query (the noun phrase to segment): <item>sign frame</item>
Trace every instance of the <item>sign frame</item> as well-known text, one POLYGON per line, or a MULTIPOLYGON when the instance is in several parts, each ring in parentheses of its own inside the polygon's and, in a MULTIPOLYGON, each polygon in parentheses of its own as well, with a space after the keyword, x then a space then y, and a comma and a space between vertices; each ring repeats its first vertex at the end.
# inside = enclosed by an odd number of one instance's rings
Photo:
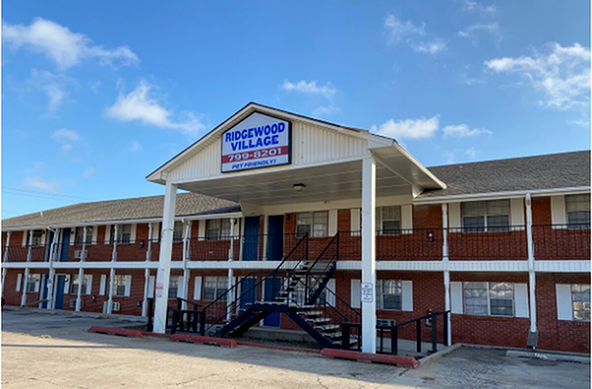
POLYGON ((249 170, 255 170, 265 168, 288 165, 292 164, 292 145, 293 141, 292 136, 292 128, 293 126, 292 121, 273 115, 258 111, 254 111, 248 116, 240 122, 235 125, 230 129, 227 130, 222 133, 221 138, 220 147, 221 151, 220 166, 220 172, 223 174, 239 172, 249 170), (254 114, 262 115, 270 118, 282 121, 287 123, 286 132, 287 130, 288 148, 287 160, 286 162, 270 165, 250 167, 245 167, 238 169, 228 170, 224 171, 224 164, 222 160, 224 156, 224 137, 226 133, 235 128, 246 120, 250 118, 254 114))
POLYGON ((373 283, 364 283, 364 282, 360 284, 360 294, 361 302, 373 302, 373 300, 374 288, 373 283))

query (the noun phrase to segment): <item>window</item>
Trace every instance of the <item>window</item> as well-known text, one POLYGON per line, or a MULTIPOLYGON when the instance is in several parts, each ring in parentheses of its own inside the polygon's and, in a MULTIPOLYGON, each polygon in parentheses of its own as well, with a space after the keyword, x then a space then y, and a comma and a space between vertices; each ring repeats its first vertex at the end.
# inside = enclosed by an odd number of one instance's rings
POLYGON ((312 212, 296 213, 296 234, 298 237, 302 237, 307 234, 311 237, 326 237, 328 228, 328 211, 321 211, 317 212, 312 212))
POLYGON ((402 310, 402 282, 398 280, 377 280, 376 285, 376 308, 386 310, 402 310))
POLYGON ((510 222, 510 200, 496 200, 494 201, 483 201, 462 203, 462 209, 463 231, 466 232, 493 231, 508 231, 510 222))
POLYGON ((377 235, 399 235, 401 227, 401 206, 388 206, 386 207, 381 207, 377 208, 376 212, 377 222, 377 235))
POLYGON ((92 244, 93 228, 92 226, 86 226, 88 227, 76 227, 75 232, 75 244, 80 246, 83 242, 84 236, 84 229, 86 228, 86 240, 85 244, 92 244))
POLYGON ((572 304, 573 312, 573 319, 581 321, 590 321, 590 285, 586 284, 572 284, 571 287, 572 304))
MULTIPOLYGON (((113 290, 113 295, 119 297, 127 296, 126 295, 126 289, 127 284, 128 276, 122 275, 115 275, 114 279, 113 290)), ((129 277, 129 278, 131 282, 131 277, 129 277)))
POLYGON ((39 246, 43 245, 43 235, 44 231, 42 230, 33 230, 32 237, 32 246, 39 246))
MULTIPOLYGON (((84 275, 83 277, 82 288, 82 294, 90 294, 91 292, 90 288, 89 287, 92 282, 92 275, 84 275)), ((79 278, 77 274, 75 274, 71 276, 70 290, 70 294, 77 294, 78 292, 79 278)))
POLYGON ((26 285, 26 292, 39 292, 40 280, 41 277, 40 274, 29 274, 27 278, 26 285))
POLYGON ((181 277, 174 276, 170 276, 169 280, 168 297, 169 299, 178 297, 179 280, 180 282, 181 277))
POLYGON ((230 235, 230 219, 216 219, 212 220, 207 220, 207 240, 225 240, 229 239, 230 235))
MULTIPOLYGON (((127 244, 131 242, 131 235, 132 225, 130 224, 121 224, 123 225, 118 225, 117 232, 117 243, 122 244, 127 244)), ((115 228, 113 225, 111 228, 111 244, 113 244, 115 237, 115 228)))
MULTIPOLYGON (((224 276, 218 276, 220 277, 212 276, 207 276, 204 278, 203 299, 206 300, 215 300, 225 293, 228 288, 228 277, 224 276)), ((222 299, 224 302, 226 299, 226 295, 222 299)))
POLYGON ((567 222, 571 227, 580 228, 590 228, 590 194, 583 194, 579 195, 569 195, 565 196, 566 209, 567 215, 567 222))
POLYGON ((505 282, 464 282, 464 312, 467 314, 501 316, 514 316, 514 292, 513 284, 505 282))
POLYGON ((183 240, 184 231, 183 230, 183 223, 180 221, 175 221, 174 225, 173 236, 173 240, 174 242, 178 242, 183 240))

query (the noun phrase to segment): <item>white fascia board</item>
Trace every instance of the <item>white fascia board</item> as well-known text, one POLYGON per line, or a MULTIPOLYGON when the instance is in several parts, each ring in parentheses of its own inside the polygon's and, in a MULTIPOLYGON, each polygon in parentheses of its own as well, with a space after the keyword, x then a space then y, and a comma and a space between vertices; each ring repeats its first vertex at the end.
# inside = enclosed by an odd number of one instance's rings
POLYGON ((530 193, 532 197, 541 197, 560 194, 566 195, 569 194, 574 194, 589 193, 592 187, 588 186, 586 187, 579 187, 557 188, 550 189, 528 190, 497 192, 469 194, 443 196, 424 198, 415 198, 412 203, 419 204, 439 204, 445 202, 461 202, 471 200, 484 200, 504 198, 520 198, 525 197, 527 193, 530 193))
POLYGON ((439 179, 431 172, 424 166, 414 157, 405 149, 397 143, 397 144, 392 145, 411 162, 417 166, 420 170, 434 181, 444 189, 448 188, 447 187, 446 183, 445 183, 439 179))
POLYGON ((542 261, 535 261, 534 266, 535 271, 540 273, 544 272, 563 273, 590 273, 591 269, 591 264, 589 260, 548 260, 542 261))

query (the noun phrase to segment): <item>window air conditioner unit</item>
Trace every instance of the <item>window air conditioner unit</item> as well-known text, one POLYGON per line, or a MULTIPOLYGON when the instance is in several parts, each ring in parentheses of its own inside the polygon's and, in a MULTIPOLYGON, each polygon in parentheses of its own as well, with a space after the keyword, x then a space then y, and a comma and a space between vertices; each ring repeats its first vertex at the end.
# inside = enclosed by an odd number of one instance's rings
POLYGON ((86 259, 88 254, 88 251, 86 250, 84 250, 84 258, 83 255, 83 250, 75 250, 74 257, 74 258, 79 259, 86 259))
POLYGON ((113 302, 113 309, 111 310, 116 311, 120 311, 120 302, 113 302))
POLYGON ((390 327, 395 326, 396 324, 396 320, 392 319, 377 319, 377 326, 390 327))

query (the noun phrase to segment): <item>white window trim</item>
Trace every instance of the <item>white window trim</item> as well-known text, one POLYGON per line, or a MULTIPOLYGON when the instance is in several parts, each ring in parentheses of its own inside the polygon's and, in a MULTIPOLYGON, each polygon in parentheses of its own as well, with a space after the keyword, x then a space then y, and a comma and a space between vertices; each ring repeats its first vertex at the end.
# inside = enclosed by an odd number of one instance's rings
MULTIPOLYGON (((498 232, 507 232, 512 230, 513 223, 512 220, 512 205, 510 199, 501 199, 497 200, 484 200, 469 202, 464 202, 460 203, 460 220, 462 228, 461 231, 465 233, 498 232), (507 230, 504 229, 507 227, 494 227, 490 230, 488 226, 488 221, 487 204, 496 201, 508 201, 508 223, 507 230), (484 212, 482 216, 484 220, 484 224, 482 232, 477 230, 477 229, 482 227, 465 227, 464 222, 465 216, 462 211, 462 205, 469 203, 477 203, 479 202, 484 203, 484 212)), ((503 216, 501 215, 491 215, 494 216, 503 216)))
POLYGON ((490 283, 505 283, 505 281, 466 281, 462 283, 462 291, 463 303, 462 301, 463 314, 472 316, 491 317, 502 317, 509 318, 520 317, 516 315, 517 311, 516 302, 516 283, 508 282, 512 287, 512 315, 497 315, 491 314, 491 301, 490 292, 491 288, 490 283), (487 283, 487 314, 466 313, 466 307, 465 302, 464 293, 466 286, 468 282, 482 282, 487 283))

